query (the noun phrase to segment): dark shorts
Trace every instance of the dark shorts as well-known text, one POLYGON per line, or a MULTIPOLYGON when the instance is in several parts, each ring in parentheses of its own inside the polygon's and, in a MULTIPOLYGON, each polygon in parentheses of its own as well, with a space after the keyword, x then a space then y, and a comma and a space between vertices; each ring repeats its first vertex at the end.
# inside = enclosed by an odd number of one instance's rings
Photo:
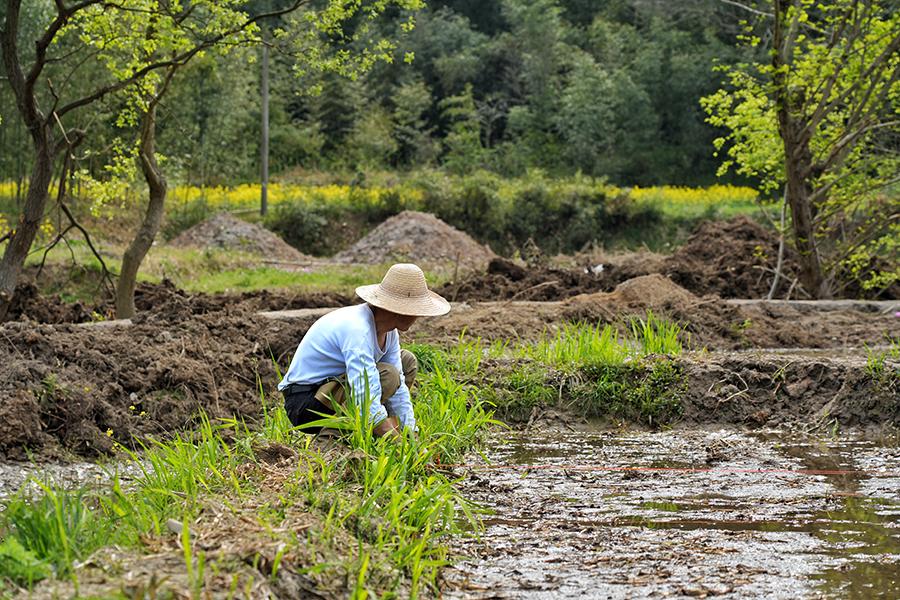
MULTIPOLYGON (((308 390, 295 392, 285 390, 284 397, 285 402, 284 406, 288 417, 293 426, 300 426, 323 418, 320 413, 328 415, 333 415, 334 411, 331 407, 327 407, 314 397, 319 386, 315 386, 308 390)), ((314 434, 318 433, 322 429, 318 427, 312 427, 310 428, 304 428, 303 431, 314 434)))

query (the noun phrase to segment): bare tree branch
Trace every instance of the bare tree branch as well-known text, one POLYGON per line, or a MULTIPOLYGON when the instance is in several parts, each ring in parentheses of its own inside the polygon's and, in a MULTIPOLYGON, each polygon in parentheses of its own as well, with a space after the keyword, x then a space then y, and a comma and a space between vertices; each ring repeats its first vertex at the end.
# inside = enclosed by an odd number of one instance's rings
POLYGON ((774 18, 774 14, 762 11, 734 0, 718 0, 722 3, 736 7, 756 15, 761 16, 768 18, 774 18))

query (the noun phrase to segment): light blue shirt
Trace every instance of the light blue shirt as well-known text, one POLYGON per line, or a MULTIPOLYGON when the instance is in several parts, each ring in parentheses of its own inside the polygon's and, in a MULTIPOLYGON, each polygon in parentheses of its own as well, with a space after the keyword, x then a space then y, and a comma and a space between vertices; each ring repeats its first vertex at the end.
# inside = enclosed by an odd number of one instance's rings
POLYGON ((373 423, 378 423, 388 417, 388 410, 397 417, 403 426, 416 430, 415 420, 409 390, 405 384, 400 355, 399 334, 395 328, 387 333, 384 349, 379 348, 373 311, 366 303, 335 310, 318 319, 302 338, 288 370, 278 387, 280 391, 290 384, 316 384, 326 379, 346 373, 355 398, 360 399, 364 397, 367 378, 369 393, 371 398, 370 417, 373 423), (386 401, 387 407, 381 402, 381 386, 376 362, 384 362, 393 365, 400 374, 400 385, 396 393, 386 401))

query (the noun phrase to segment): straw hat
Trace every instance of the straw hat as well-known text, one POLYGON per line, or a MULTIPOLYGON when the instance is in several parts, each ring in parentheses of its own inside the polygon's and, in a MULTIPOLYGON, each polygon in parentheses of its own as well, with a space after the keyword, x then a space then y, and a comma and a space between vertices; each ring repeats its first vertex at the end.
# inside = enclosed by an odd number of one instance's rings
POLYGON ((448 313, 451 305, 444 298, 428 289, 423 271, 415 264, 394 264, 388 271, 380 284, 367 285, 356 288, 356 294, 372 305, 398 314, 412 316, 436 316, 448 313))

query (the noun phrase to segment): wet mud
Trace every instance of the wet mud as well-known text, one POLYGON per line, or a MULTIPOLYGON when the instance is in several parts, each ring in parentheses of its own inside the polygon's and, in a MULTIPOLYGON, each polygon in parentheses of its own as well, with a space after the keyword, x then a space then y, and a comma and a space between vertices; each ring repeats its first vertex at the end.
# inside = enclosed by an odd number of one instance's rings
POLYGON ((442 587, 444 598, 677 598, 721 596, 731 598, 896 598, 900 592, 900 452, 896 438, 877 442, 851 436, 824 438, 774 432, 749 433, 735 430, 684 430, 657 432, 568 430, 517 431, 496 437, 485 452, 491 467, 475 456, 470 467, 454 467, 467 496, 488 510, 482 536, 456 538, 453 549, 463 557, 445 572, 442 587))

